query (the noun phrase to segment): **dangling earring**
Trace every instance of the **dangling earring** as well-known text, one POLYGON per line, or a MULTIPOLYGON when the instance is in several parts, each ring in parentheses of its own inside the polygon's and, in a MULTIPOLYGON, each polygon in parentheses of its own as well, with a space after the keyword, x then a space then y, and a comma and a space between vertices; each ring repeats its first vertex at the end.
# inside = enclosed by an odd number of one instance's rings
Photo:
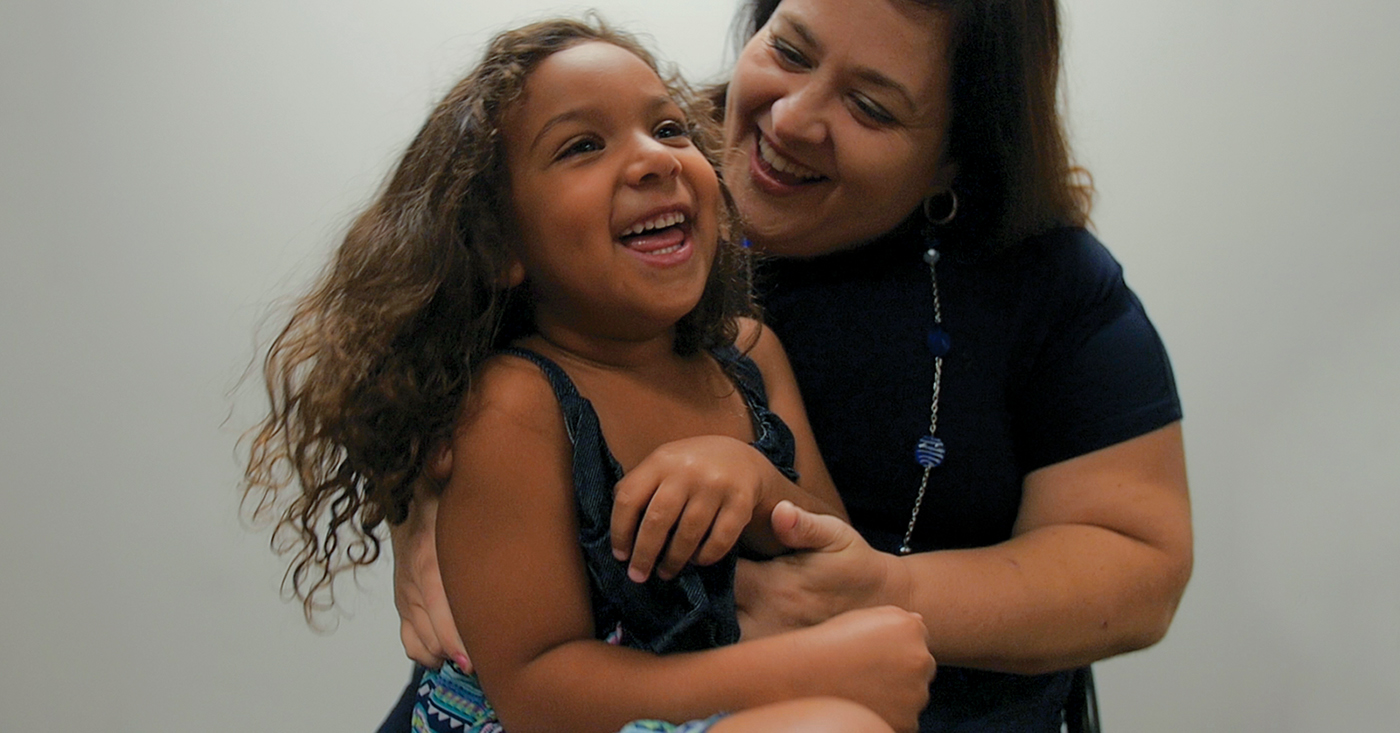
POLYGON ((943 193, 927 197, 922 202, 922 210, 927 222, 935 226, 943 226, 952 222, 958 213, 959 200, 954 189, 950 188, 943 193), (941 216, 935 216, 936 209, 942 209, 946 212, 941 216), (939 199, 939 204, 935 207, 935 199, 939 199), (941 203, 946 200, 946 205, 941 203))

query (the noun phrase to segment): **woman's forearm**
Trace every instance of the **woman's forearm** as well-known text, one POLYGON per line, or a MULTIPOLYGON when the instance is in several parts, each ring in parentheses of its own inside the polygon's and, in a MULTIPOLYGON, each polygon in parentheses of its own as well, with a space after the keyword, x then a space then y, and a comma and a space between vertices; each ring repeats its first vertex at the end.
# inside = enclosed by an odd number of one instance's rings
POLYGON ((1023 500, 1012 540, 986 548, 918 554, 900 558, 891 593, 904 596, 905 607, 922 614, 929 626, 933 651, 942 663, 1017 672, 1036 672, 1073 667, 1156 643, 1166 632, 1191 573, 1192 535, 1180 425, 1175 424, 1117 445, 1033 472, 1026 478, 1023 500))
POLYGON ((1189 565, 1172 554, 1102 528, 1081 525, 1043 528, 990 548, 925 553, 894 559, 903 569, 903 582, 891 584, 889 591, 903 607, 922 614, 930 632, 930 650, 942 664, 1020 673, 1036 673, 1074 667, 1153 644, 1165 634, 1189 574, 1189 565))

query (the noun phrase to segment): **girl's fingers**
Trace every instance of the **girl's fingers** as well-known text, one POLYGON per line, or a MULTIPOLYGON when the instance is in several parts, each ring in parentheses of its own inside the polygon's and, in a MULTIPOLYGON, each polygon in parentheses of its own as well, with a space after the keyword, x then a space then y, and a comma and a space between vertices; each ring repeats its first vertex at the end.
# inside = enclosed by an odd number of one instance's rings
POLYGON ((424 589, 424 599, 429 623, 439 648, 435 655, 447 659, 453 659, 464 672, 471 672, 471 665, 459 633, 443 588, 440 577, 433 577, 424 589))
POLYGON ((610 523, 610 531, 613 554, 619 561, 626 561, 633 556, 637 527, 657 488, 656 482, 642 466, 638 466, 616 483, 614 490, 614 499, 610 523))
POLYGON ((637 528, 636 538, 633 544, 628 574, 633 582, 642 582, 647 579, 668 540, 668 536, 685 506, 686 496, 662 486, 653 495, 637 528))
MULTIPOLYGON (((401 640, 407 656, 418 664, 431 669, 437 669, 443 661, 443 656, 429 648, 429 644, 436 646, 436 639, 430 636, 426 642, 418 627, 405 616, 401 621, 401 640)), ((420 620, 426 622, 426 616, 420 620)))
POLYGON ((718 510, 717 502, 693 496, 686 505, 672 535, 664 556, 658 568, 658 575, 664 579, 674 578, 692 558, 697 548, 710 531, 718 510))
POLYGON ((752 519, 752 508, 746 509, 726 503, 721 509, 710 529, 709 536, 694 557, 693 562, 698 565, 709 565, 719 561, 738 541, 742 533, 752 519))

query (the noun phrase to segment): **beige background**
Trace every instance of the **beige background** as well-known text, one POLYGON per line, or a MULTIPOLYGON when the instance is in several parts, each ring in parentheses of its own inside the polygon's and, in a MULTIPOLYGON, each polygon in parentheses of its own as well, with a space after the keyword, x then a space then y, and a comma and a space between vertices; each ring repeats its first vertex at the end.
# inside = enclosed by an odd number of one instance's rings
MULTIPOLYGON (((277 594, 282 565, 237 518, 236 435, 257 416, 256 393, 228 394, 254 352, 254 329, 273 301, 306 281, 440 94, 471 63, 488 32, 563 6, 547 2, 356 1, 128 2, 5 0, 0 22, 0 730, 215 731, 372 730, 406 678, 386 566, 362 574, 335 633, 315 635, 277 594)), ((1101 190, 1095 221, 1169 344, 1181 388, 1198 529, 1197 571, 1170 637, 1154 650, 1098 665, 1108 731, 1392 731, 1400 714, 1400 482, 1396 482, 1400 359, 1400 228, 1393 214, 1400 187, 1400 48, 1393 40, 1400 13, 1390 2, 1066 0, 1068 99, 1075 146, 1101 190)), ((694 78, 721 73, 732 1, 598 2, 611 20, 645 31, 694 78)))

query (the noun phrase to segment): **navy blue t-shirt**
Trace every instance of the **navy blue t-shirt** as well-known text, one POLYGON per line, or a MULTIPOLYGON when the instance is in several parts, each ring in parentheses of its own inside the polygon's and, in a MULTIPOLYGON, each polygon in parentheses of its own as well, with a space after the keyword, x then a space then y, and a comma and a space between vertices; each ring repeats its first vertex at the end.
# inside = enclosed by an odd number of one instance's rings
MULTIPOLYGON (((1110 253, 1085 229, 1069 228, 1049 232, 994 255, 945 250, 937 268, 943 323, 952 345, 944 359, 937 433, 948 449, 944 463, 933 470, 911 545, 916 551, 987 546, 1009 539, 1019 506, 1024 475, 1033 470, 1127 440, 1180 419, 1181 410, 1165 349, 1110 253)), ((933 315, 932 288, 922 255, 927 246, 917 228, 910 225, 857 249, 807 260, 767 260, 758 267, 759 287, 765 318, 787 348, 819 447, 857 528, 876 549, 895 551, 906 529, 923 470, 914 457, 916 443, 928 430, 934 359, 926 344, 933 315)), ((1071 673, 1026 676, 940 666, 921 731, 1058 731, 1071 673)))

